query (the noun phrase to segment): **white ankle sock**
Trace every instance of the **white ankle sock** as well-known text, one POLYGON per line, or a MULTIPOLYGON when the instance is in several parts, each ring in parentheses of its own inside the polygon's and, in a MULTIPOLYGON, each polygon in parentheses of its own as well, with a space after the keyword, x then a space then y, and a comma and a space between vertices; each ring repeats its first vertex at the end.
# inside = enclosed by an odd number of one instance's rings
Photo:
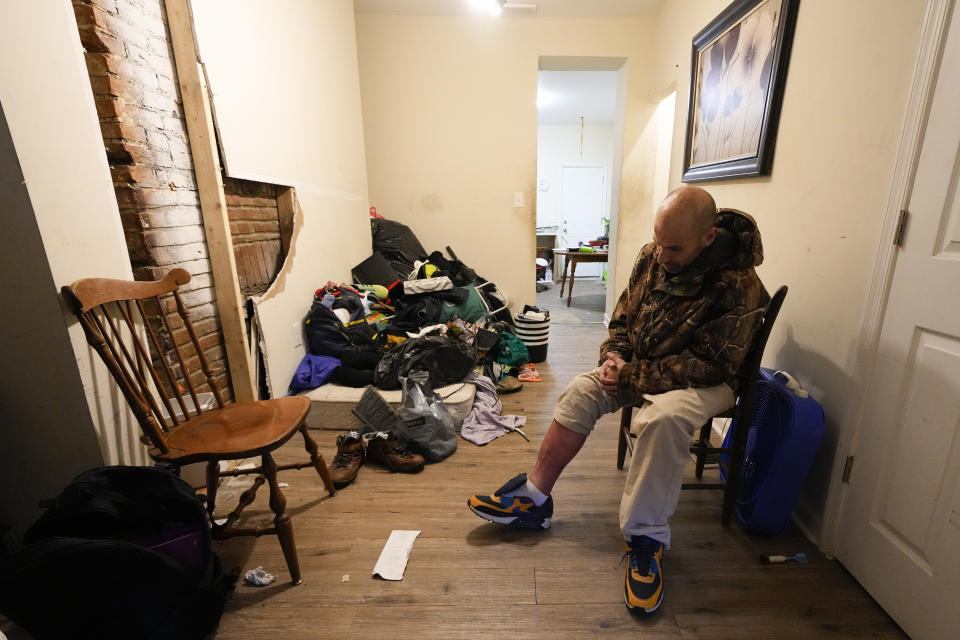
POLYGON ((528 497, 530 497, 538 507, 543 505, 549 497, 548 495, 543 493, 528 479, 526 482, 525 489, 527 493, 528 497))
POLYGON ((532 499, 536 506, 542 506, 544 502, 548 499, 549 495, 542 493, 528 478, 525 485, 520 487, 513 491, 509 492, 504 495, 513 496, 524 496, 532 499))

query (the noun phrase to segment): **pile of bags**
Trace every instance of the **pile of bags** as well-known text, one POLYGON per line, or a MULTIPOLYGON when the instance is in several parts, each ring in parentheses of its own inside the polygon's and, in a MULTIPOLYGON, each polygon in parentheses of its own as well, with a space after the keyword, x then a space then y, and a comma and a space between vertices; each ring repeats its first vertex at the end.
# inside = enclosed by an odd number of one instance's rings
POLYGON ((529 354, 519 338, 505 299, 495 286, 459 260, 448 246, 449 259, 436 250, 428 255, 411 230, 403 224, 380 218, 371 218, 374 254, 351 271, 356 284, 331 283, 317 290, 304 324, 309 353, 304 357, 290 385, 292 391, 308 390, 328 381, 351 387, 374 385, 382 390, 400 389, 403 378, 410 378, 432 389, 463 380, 478 363, 517 366, 529 361, 529 354))

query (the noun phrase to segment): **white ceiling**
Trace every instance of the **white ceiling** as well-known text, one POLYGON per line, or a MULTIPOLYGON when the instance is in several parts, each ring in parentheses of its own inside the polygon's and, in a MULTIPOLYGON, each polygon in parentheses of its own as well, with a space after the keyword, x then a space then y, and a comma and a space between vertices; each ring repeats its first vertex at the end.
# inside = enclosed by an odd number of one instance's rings
POLYGON ((578 123, 581 115, 584 119, 584 124, 613 124, 615 115, 616 103, 617 71, 540 71, 538 75, 538 124, 563 124, 578 123))
MULTIPOLYGON (((652 16, 658 13, 666 0, 508 0, 508 6, 503 15, 508 18, 513 13, 509 8, 509 4, 537 4, 536 15, 540 17, 573 16, 585 17, 632 16, 652 16)), ((355 12, 363 14, 443 15, 484 15, 471 6, 470 0, 354 0, 355 12)), ((530 15, 526 12, 516 11, 516 15, 530 15)))

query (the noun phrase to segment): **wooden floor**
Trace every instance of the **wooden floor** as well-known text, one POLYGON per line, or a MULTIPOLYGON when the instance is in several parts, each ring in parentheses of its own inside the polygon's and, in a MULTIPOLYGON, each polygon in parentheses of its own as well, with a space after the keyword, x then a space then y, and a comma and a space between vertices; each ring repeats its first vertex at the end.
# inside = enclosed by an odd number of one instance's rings
MULTIPOLYGON (((617 417, 606 416, 554 489, 555 513, 551 529, 544 532, 516 532, 477 518, 464 506, 469 493, 492 492, 516 473, 530 469, 559 393, 572 376, 593 366, 604 331, 601 325, 553 325, 547 362, 537 366, 543 379, 503 398, 504 412, 525 415, 531 443, 512 433, 481 448, 462 440, 455 455, 415 475, 393 474, 375 467, 362 467, 355 483, 328 499, 317 475, 308 470, 281 473, 303 569, 303 585, 292 587, 275 537, 239 538, 216 545, 226 569, 260 567, 279 576, 279 582, 260 588, 240 584, 223 617, 218 640, 329 638, 345 639, 608 638, 800 639, 872 637, 903 638, 902 632, 836 562, 826 559, 794 529, 772 539, 748 535, 736 526, 724 530, 719 524, 719 493, 684 491, 673 524, 673 547, 664 557, 665 598, 660 610, 646 620, 632 616, 623 605, 623 543, 618 527, 618 504, 625 473, 615 468, 617 417), (402 582, 387 582, 370 575, 392 529, 420 530, 402 582), (791 555, 802 551, 811 558, 808 564, 763 565, 759 562, 760 552, 791 555)), ((265 488, 245 513, 245 520, 271 522, 265 488)), ((335 451, 336 431, 312 430, 329 462, 335 451)), ((243 489, 249 481, 228 480, 221 484, 221 512, 232 508, 222 499, 243 489)), ((282 450, 278 460, 304 458, 296 438, 282 450)), ((29 637, 2 620, 0 626, 13 639, 29 637)))
MULTIPOLYGON (((461 439, 456 454, 416 475, 393 474, 375 467, 362 467, 355 483, 328 499, 317 476, 306 470, 281 474, 293 519, 304 577, 303 585, 291 588, 276 538, 236 539, 218 545, 225 567, 242 566, 244 570, 260 565, 281 579, 268 587, 239 586, 223 618, 217 639, 290 638, 621 638, 801 638, 904 637, 901 631, 836 562, 826 559, 794 529, 774 538, 751 537, 735 526, 725 530, 719 524, 719 493, 684 491, 673 524, 673 547, 664 557, 665 597, 662 608, 647 620, 631 616, 623 604, 623 569, 619 564, 624 547, 616 519, 624 473, 615 468, 616 417, 606 416, 554 489, 555 513, 550 531, 520 533, 478 519, 464 505, 470 493, 491 492, 518 472, 530 469, 559 392, 572 376, 594 365, 603 327, 554 326, 551 333, 548 362, 538 365, 543 381, 503 398, 504 412, 527 415, 529 444, 513 433, 480 448, 461 439), (382 548, 392 529, 420 529, 402 582, 388 582, 370 576, 382 548), (758 561, 760 552, 790 554, 803 551, 811 558, 808 564, 763 565, 758 561)), ((313 431, 328 461, 333 458, 336 431, 313 431)), ((246 514, 269 521, 265 490, 246 514)), ((283 459, 298 457, 296 442, 286 445, 283 459)))

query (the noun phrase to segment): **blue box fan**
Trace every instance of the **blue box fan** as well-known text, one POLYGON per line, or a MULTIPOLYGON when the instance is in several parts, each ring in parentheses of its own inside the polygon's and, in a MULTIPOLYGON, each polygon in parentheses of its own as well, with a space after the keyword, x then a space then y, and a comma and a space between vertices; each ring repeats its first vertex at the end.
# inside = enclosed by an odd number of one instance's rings
MULTIPOLYGON (((756 387, 756 393, 735 507, 738 519, 746 529, 767 534, 779 533, 786 525, 823 435, 825 426, 823 409, 795 379, 786 372, 761 368, 756 387)), ((724 438, 723 447, 732 446, 733 433, 738 426, 734 421, 724 438)), ((721 456, 720 472, 725 481, 725 468, 730 456, 721 456)))

